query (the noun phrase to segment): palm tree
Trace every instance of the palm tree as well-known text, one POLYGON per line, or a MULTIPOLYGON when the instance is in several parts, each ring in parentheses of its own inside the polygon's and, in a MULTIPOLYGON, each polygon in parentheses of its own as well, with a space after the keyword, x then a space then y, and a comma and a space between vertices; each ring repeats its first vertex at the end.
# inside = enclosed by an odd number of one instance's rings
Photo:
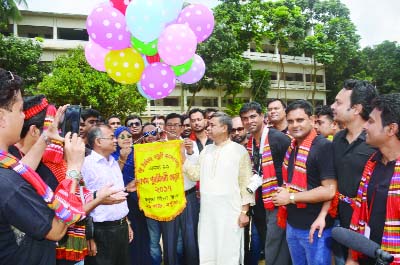
POLYGON ((0 27, 7 27, 10 18, 18 20, 21 19, 21 14, 18 8, 18 5, 22 4, 26 6, 27 6, 27 1, 25 0, 0 0, 0 27))

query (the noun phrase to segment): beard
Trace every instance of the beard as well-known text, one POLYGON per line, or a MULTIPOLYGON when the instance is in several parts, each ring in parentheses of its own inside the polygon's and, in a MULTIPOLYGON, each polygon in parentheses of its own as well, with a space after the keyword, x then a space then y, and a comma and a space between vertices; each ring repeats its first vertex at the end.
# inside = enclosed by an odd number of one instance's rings
POLYGON ((232 138, 232 142, 233 141, 240 144, 247 138, 247 135, 242 135, 244 136, 237 135, 239 136, 235 136, 232 138))

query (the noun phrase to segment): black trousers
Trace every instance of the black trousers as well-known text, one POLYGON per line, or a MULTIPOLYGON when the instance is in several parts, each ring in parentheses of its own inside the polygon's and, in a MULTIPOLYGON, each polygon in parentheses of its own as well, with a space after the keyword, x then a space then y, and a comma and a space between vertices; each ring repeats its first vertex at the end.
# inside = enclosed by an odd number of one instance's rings
POLYGON ((121 224, 107 226, 101 225, 94 223, 95 232, 94 237, 97 247, 97 255, 92 257, 93 256, 87 256, 85 259, 85 265, 130 265, 129 246, 128 225, 125 221, 121 224))

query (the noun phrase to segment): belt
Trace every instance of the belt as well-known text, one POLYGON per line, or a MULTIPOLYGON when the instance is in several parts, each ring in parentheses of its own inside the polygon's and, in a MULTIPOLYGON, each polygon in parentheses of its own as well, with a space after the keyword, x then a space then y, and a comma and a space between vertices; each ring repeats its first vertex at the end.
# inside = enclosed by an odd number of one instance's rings
POLYGON ((190 189, 185 191, 185 195, 188 195, 196 191, 196 186, 195 186, 191 188, 190 189))
POLYGON ((126 221, 126 217, 124 217, 118 220, 112 221, 97 222, 94 222, 95 227, 96 226, 100 226, 104 227, 113 226, 121 225, 127 223, 126 221))

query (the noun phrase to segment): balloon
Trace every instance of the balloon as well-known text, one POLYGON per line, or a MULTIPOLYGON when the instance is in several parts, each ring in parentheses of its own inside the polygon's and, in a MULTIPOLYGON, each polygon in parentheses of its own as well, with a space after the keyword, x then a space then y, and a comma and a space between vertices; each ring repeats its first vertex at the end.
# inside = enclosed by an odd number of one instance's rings
POLYGON ((137 84, 137 86, 138 92, 144 97, 149 100, 155 100, 147 95, 146 94, 143 90, 142 86, 141 85, 139 81, 137 84))
POLYGON ((135 48, 141 53, 145 55, 153 56, 153 55, 157 54, 157 47, 158 39, 154 40, 150 42, 143 42, 136 38, 132 36, 131 41, 133 47, 135 48))
POLYGON ((160 99, 168 96, 174 89, 176 84, 175 75, 171 68, 166 63, 154 63, 147 66, 143 72, 140 82, 144 93, 148 96, 154 99, 160 99))
POLYGON ((179 24, 173 24, 164 29, 159 39, 158 44, 158 51, 161 58, 164 62, 168 64, 173 66, 180 65, 186 62, 193 57, 197 47, 197 40, 195 35, 192 31, 187 25, 179 24))
POLYGON ((144 67, 144 63, 143 59, 140 54, 136 49, 132 48, 127 48, 122 50, 113 50, 108 53, 105 59, 105 67, 107 72, 109 76, 117 82, 124 84, 131 84, 135 83, 139 81, 143 71, 144 67))
POLYGON ((194 61, 192 65, 192 66, 188 72, 178 77, 176 78, 183 83, 188 84, 192 84, 197 82, 204 76, 205 72, 205 64, 203 60, 198 54, 194 55, 194 61))
POLYGON ((191 59, 186 62, 186 63, 176 66, 171 66, 172 70, 173 70, 176 76, 180 76, 184 74, 189 71, 194 61, 194 60, 192 57, 191 59))
POLYGON ((183 24, 187 24, 192 30, 196 36, 198 43, 202 42, 210 36, 213 30, 214 26, 214 17, 212 11, 207 7, 203 5, 199 4, 191 4, 183 9, 180 14, 178 18, 177 23, 183 24))
POLYGON ((149 64, 150 63, 160 62, 160 57, 158 53, 152 56, 146 56, 146 58, 149 64))
POLYGON ((177 18, 181 11, 183 4, 184 1, 182 0, 169 0, 164 2, 165 3, 162 12, 162 14, 165 18, 165 22, 171 22, 177 19, 177 18))
POLYGON ((102 47, 111 50, 118 50, 126 48, 130 46, 130 34, 127 29, 125 19, 122 13, 116 9, 110 6, 105 5, 101 5, 94 9, 92 11, 87 18, 86 27, 88 34, 93 41, 102 47))
POLYGON ((136 0, 131 2, 128 6, 126 10, 126 22, 130 31, 134 37, 144 42, 149 42, 154 40, 158 38, 164 27, 167 21, 163 20, 162 11, 164 4, 164 0, 136 0))
POLYGON ((118 9, 122 14, 125 14, 127 7, 129 4, 131 0, 110 0, 112 3, 114 8, 118 9))
POLYGON ((86 44, 85 49, 85 55, 86 59, 90 66, 99 71, 103 71, 104 72, 106 71, 105 66, 105 58, 109 50, 103 48, 99 45, 94 42, 89 38, 89 42, 86 44))

